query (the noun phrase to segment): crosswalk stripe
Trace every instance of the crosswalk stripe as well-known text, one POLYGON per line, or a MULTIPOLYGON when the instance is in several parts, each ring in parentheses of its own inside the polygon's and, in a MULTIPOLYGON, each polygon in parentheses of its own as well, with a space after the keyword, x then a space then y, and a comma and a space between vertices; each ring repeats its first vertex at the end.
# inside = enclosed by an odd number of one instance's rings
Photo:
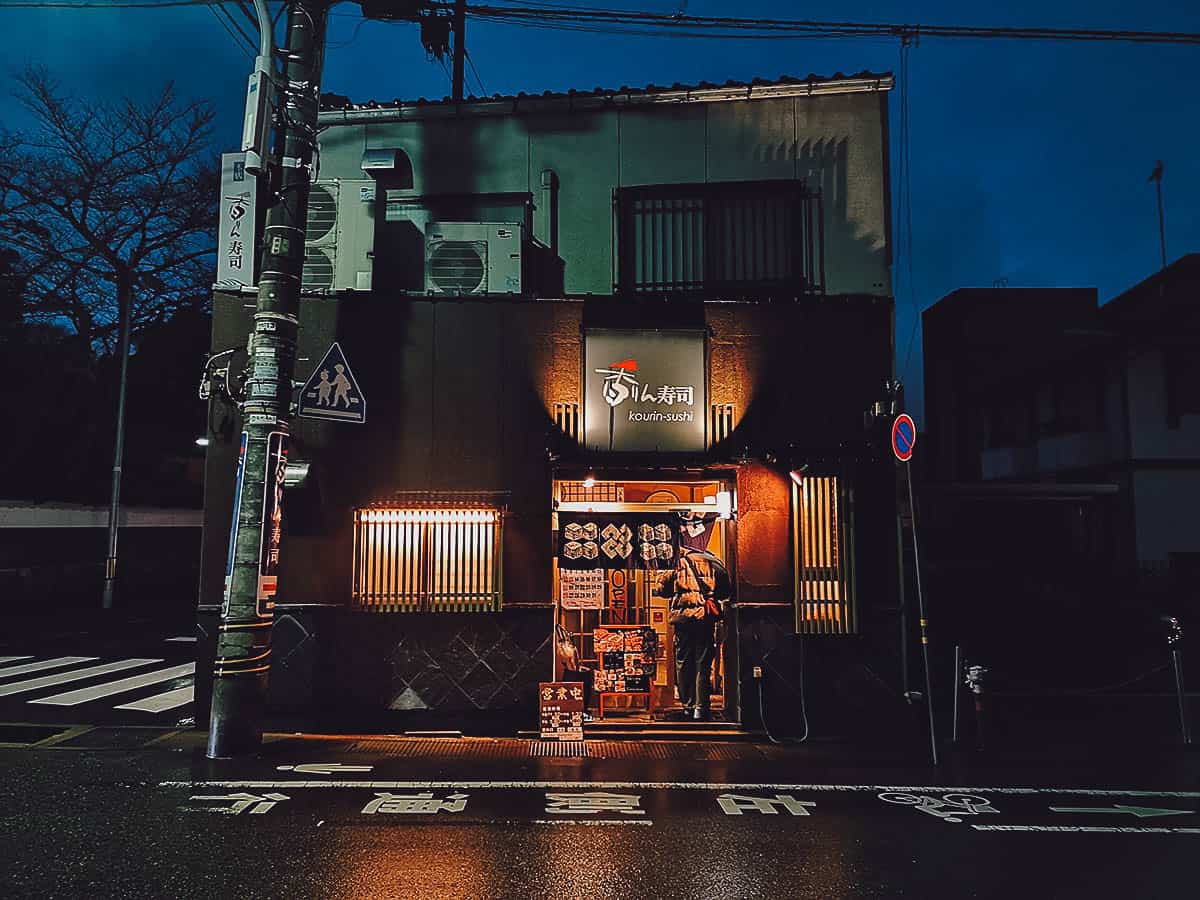
POLYGON ((114 708, 156 713, 175 708, 194 701, 194 684, 152 696, 143 700, 117 706, 114 708))
MULTIPOLYGON (((14 675, 22 675, 53 668, 60 668, 64 666, 85 662, 90 662, 99 658, 95 657, 80 657, 68 656, 17 666, 0 669, 0 677, 8 677, 14 675)), ((29 658, 33 657, 15 657, 12 659, 29 658)))
MULTIPOLYGON (((140 666, 161 663, 163 659, 144 659, 139 658, 124 660, 48 676, 8 684, 0 685, 0 697, 84 679, 140 666)), ((85 661, 90 658, 83 658, 77 661, 85 661)))
POLYGON ((0 656, 0 663, 5 663, 9 662, 34 658, 31 656, 0 656))
POLYGON ((195 662, 176 666, 68 692, 30 701, 30 703, 64 706, 71 706, 188 675, 195 673, 195 662))

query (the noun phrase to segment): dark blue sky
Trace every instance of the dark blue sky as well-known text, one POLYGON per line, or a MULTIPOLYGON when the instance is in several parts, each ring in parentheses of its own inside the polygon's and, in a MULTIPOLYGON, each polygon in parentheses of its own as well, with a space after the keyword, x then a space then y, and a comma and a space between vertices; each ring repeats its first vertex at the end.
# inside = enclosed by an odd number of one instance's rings
MULTIPOLYGON (((1156 159, 1164 159, 1168 258, 1200 247, 1200 48, 1123 44, 923 39, 910 56, 911 176, 914 280, 898 279, 898 371, 913 393, 920 390, 920 339, 907 351, 915 307, 924 308, 958 286, 989 286, 1002 277, 1012 286, 1097 286, 1103 302, 1150 274, 1159 264, 1157 213, 1149 174, 1156 159)), ((605 87, 898 69, 899 43, 885 39, 711 41, 584 34, 469 22, 467 47, 488 93, 605 87)), ((48 65, 67 89, 99 98, 152 90, 170 77, 187 96, 208 96, 220 105, 218 144, 232 148, 238 139, 244 85, 250 61, 206 6, 157 10, 0 10, 10 72, 28 61, 48 65)), ((778 0, 689 0, 691 14, 941 24, 1074 26, 1200 32, 1200 4, 1153 0, 1132 4, 1110 0, 960 4, 937 0, 797 3, 778 0)), ((442 65, 426 60, 413 25, 361 22, 357 4, 335 6, 323 88, 359 99, 442 97, 450 91, 442 65)), ((680 0, 570 0, 579 4, 674 13, 680 0)), ((21 113, 7 97, 0 98, 0 125, 23 125, 21 113)), ((896 91, 892 96, 893 135, 899 122, 896 91)), ((468 68, 468 86, 478 90, 468 68)))

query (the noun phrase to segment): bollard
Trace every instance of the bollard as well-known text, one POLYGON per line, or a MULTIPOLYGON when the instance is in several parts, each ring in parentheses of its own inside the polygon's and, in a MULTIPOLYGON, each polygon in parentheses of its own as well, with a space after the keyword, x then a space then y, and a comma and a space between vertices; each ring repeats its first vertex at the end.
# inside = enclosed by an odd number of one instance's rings
POLYGON ((952 744, 957 745, 959 740, 959 716, 960 704, 959 689, 962 676, 962 664, 961 645, 955 645, 954 672, 952 677, 953 693, 952 736, 952 744))
POLYGON ((984 677, 987 673, 987 669, 978 665, 968 665, 966 671, 965 682, 972 692, 974 697, 976 736, 976 749, 984 750, 984 734, 985 706, 983 685, 984 677))

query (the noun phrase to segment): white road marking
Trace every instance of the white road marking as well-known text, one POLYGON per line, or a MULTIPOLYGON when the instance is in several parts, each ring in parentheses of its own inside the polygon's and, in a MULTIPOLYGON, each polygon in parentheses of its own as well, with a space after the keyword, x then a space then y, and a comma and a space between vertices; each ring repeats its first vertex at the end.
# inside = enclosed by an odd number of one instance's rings
MULTIPOLYGON (((20 675, 85 662, 90 662, 99 658, 95 657, 83 657, 67 656, 8 668, 0 669, 0 677, 8 677, 14 675, 20 675)), ((33 657, 14 657, 11 659, 31 658, 33 657)))
POLYGON ((766 791, 850 792, 907 791, 928 792, 973 792, 1018 795, 1075 795, 1084 796, 1200 798, 1200 792, 1040 787, 1023 787, 848 785, 779 783, 643 782, 617 781, 374 781, 277 781, 240 780, 236 781, 167 781, 158 783, 160 787, 201 787, 283 789, 319 788, 390 789, 523 789, 624 789, 729 791, 733 790, 766 791))
POLYGON ((43 677, 0 686, 0 696, 4 696, 89 678, 139 666, 164 662, 160 659, 128 659, 45 677, 43 677))
POLYGON ((370 772, 374 766, 366 765, 351 765, 334 762, 336 763, 315 763, 295 765, 284 765, 275 767, 279 771, 293 771, 299 774, 333 774, 339 772, 370 772))
POLYGON ((195 673, 195 663, 187 663, 176 666, 68 692, 30 701, 30 703, 63 706, 71 706, 188 675, 195 673))
POLYGON ((177 636, 175 637, 167 638, 165 642, 197 642, 197 636, 177 636))
POLYGON ((586 820, 572 819, 566 820, 562 819, 548 820, 537 819, 532 820, 532 824, 543 825, 571 825, 594 826, 650 826, 654 824, 652 820, 586 820))
POLYGON ((0 656, 0 664, 15 661, 25 660, 34 658, 31 656, 0 656))
POLYGON ((973 829, 981 831, 1036 832, 1099 833, 1107 833, 1200 834, 1200 828, 1174 827, 1101 826, 1056 826, 1034 825, 971 825, 973 829))
POLYGON ((143 700, 117 706, 116 709, 124 709, 156 713, 175 708, 194 701, 194 692, 195 688, 194 684, 152 696, 143 700))

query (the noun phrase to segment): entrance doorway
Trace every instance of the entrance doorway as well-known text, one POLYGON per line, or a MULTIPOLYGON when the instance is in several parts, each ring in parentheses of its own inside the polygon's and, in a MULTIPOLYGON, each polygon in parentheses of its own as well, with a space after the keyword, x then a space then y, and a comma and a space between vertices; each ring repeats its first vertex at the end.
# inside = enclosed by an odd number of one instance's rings
MULTIPOLYGON (((614 561, 601 554, 588 569, 575 569, 569 553, 556 552, 554 559, 555 622, 575 646, 586 680, 593 682, 589 712, 597 721, 631 723, 680 718, 683 711, 676 682, 674 629, 669 625, 669 598, 660 593, 665 578, 675 572, 679 551, 705 551, 733 574, 733 477, 690 480, 554 480, 553 530, 560 542, 586 535, 565 533, 593 527, 602 546, 606 527, 612 536, 626 524, 632 532, 650 522, 667 522, 671 540, 658 543, 661 558, 647 559, 645 548, 614 561)), ((711 707, 715 720, 723 718, 728 683, 722 643, 718 642, 711 671, 711 707)), ((556 653, 554 677, 558 681, 566 667, 561 654, 556 653)), ((715 639, 723 639, 723 628, 717 627, 715 639)))

